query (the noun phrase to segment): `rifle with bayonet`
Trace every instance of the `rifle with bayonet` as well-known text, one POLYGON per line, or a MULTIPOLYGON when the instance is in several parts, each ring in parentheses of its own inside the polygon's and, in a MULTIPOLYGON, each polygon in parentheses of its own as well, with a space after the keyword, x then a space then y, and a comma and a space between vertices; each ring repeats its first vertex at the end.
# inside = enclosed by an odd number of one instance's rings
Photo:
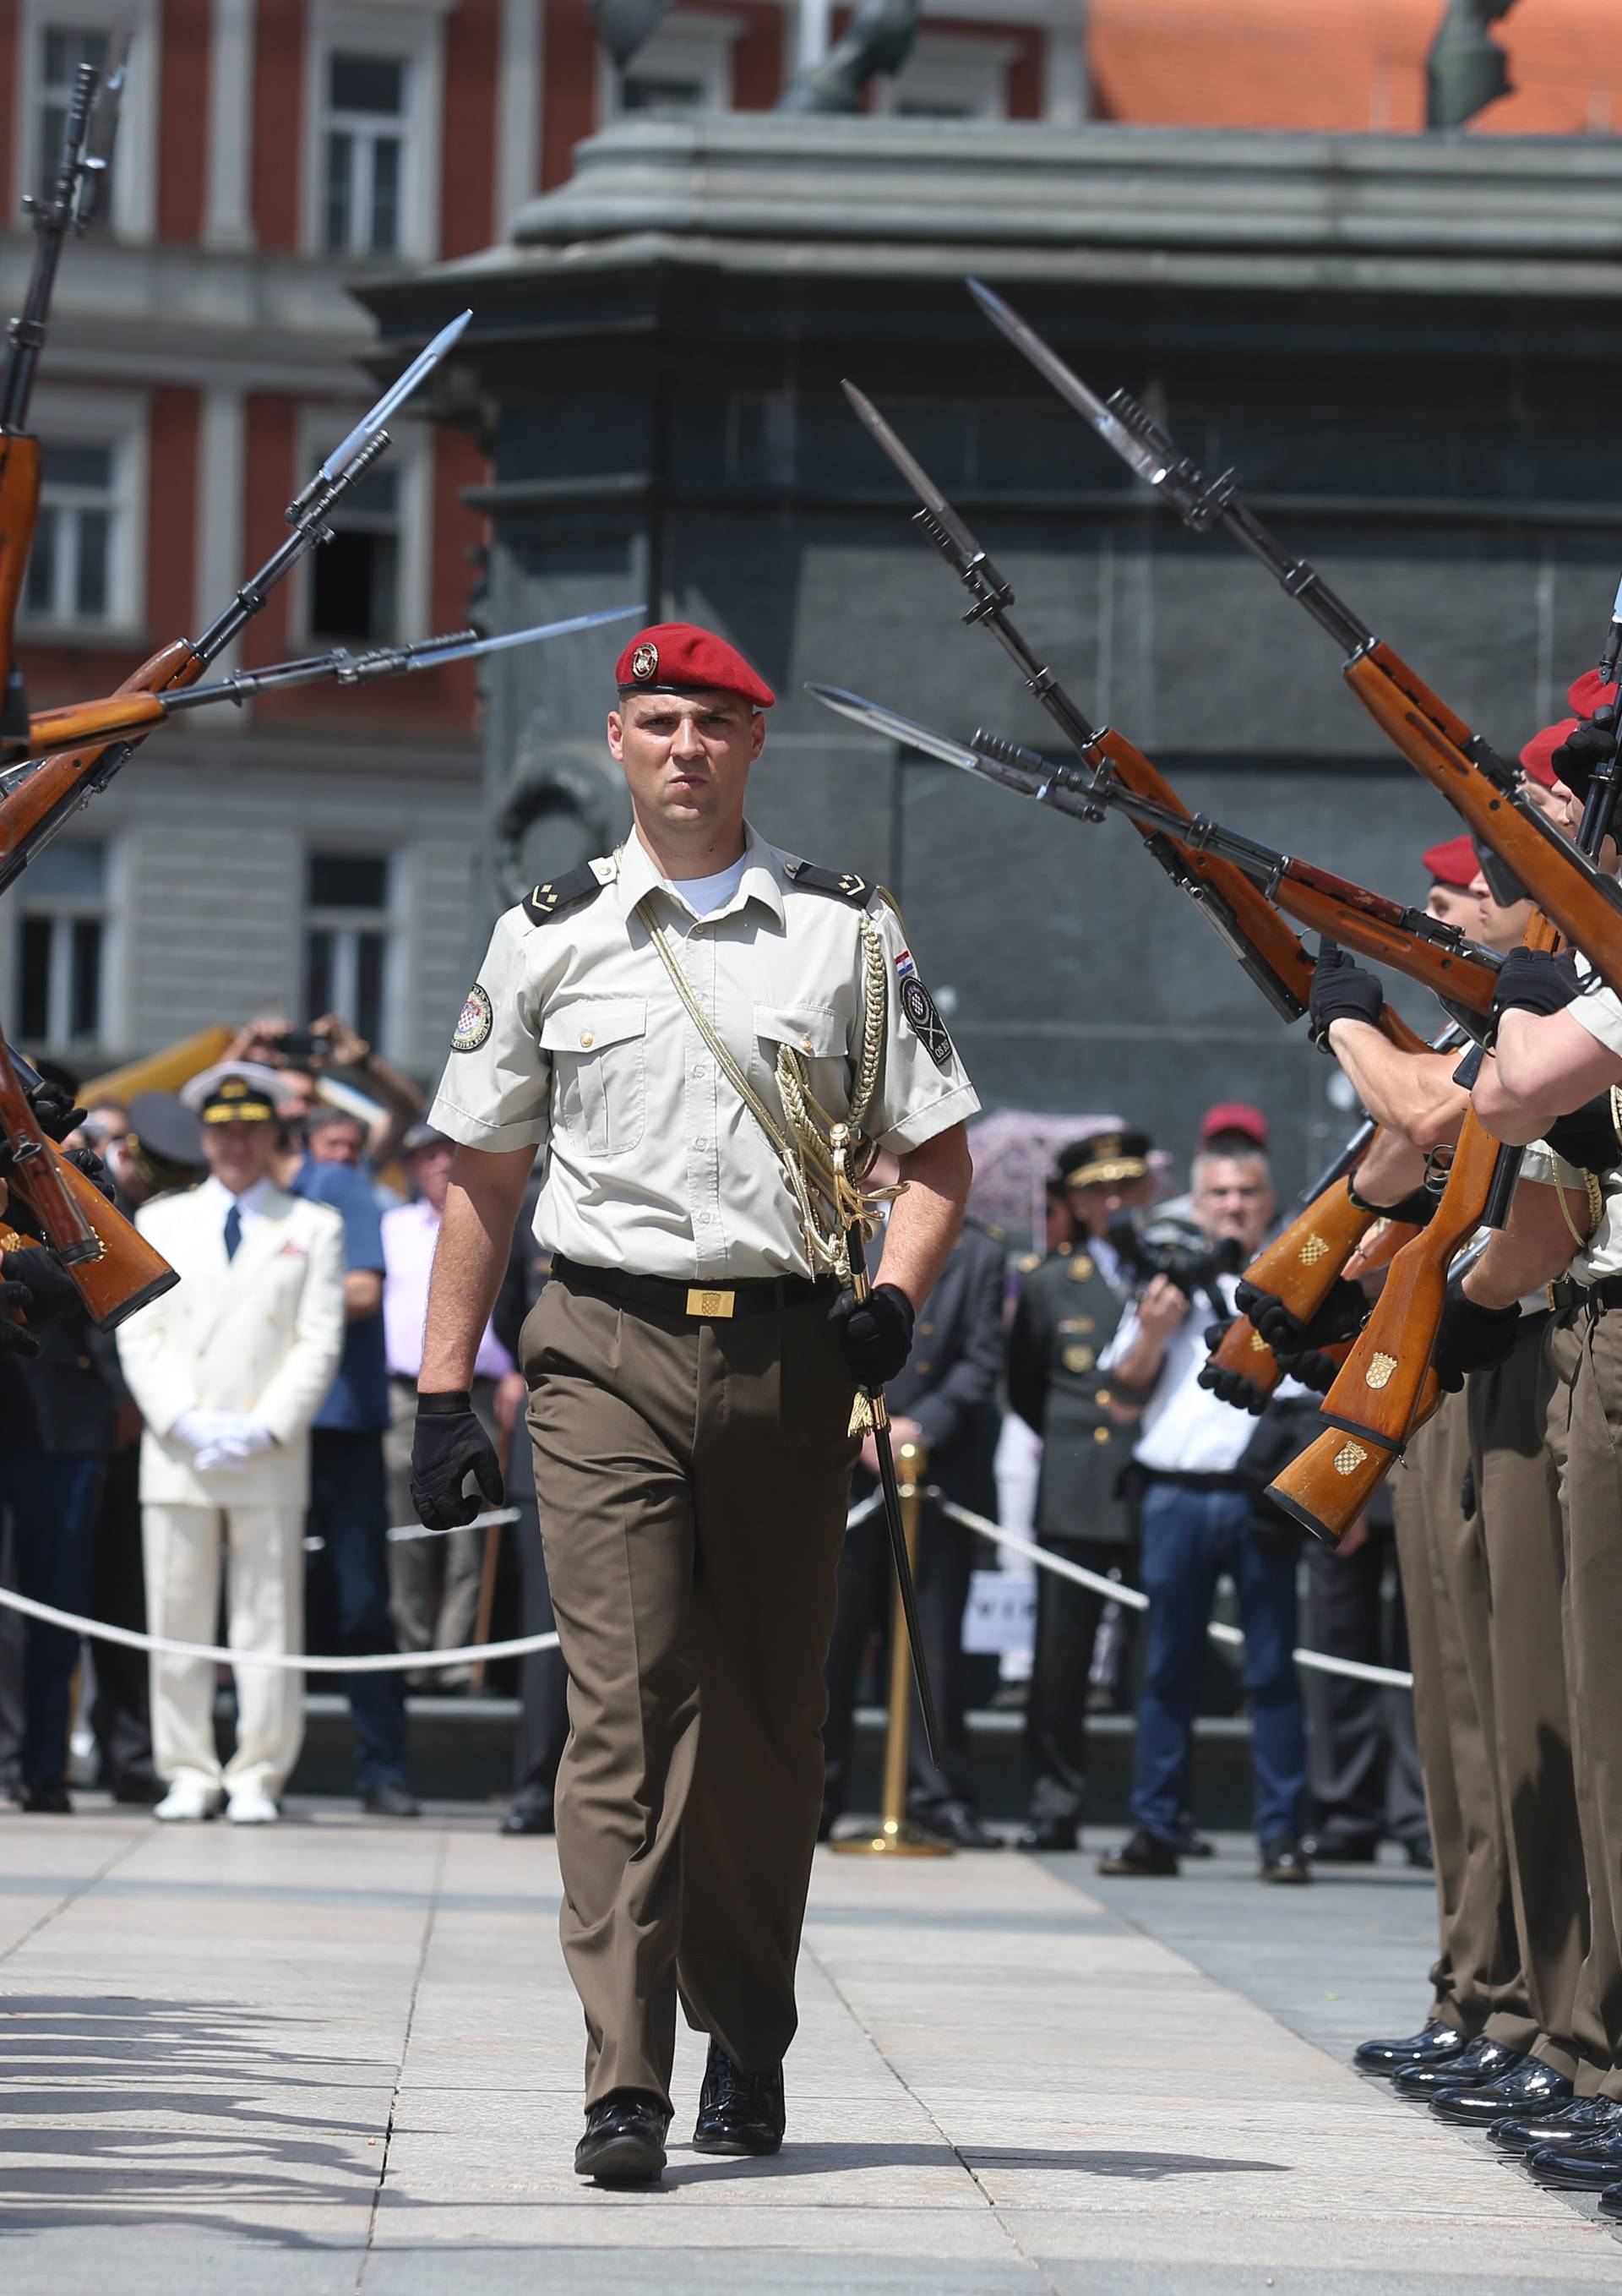
MULTIPOLYGON (((167 696, 172 708, 175 691, 196 684, 205 668, 235 640, 263 607, 274 586, 312 550, 332 537, 328 518, 347 492, 369 471, 390 443, 386 423, 463 331, 471 315, 464 311, 432 340, 320 466, 286 512, 291 534, 196 640, 176 639, 133 673, 119 690, 120 696, 167 696)), ((49 839, 123 767, 143 737, 139 732, 51 754, 22 768, 21 778, 8 775, 0 804, 0 891, 4 891, 49 839)))
MULTIPOLYGON (((29 741, 32 749, 49 750, 63 744, 150 731, 169 718, 223 701, 242 707, 257 695, 328 681, 347 688, 479 657, 496 652, 590 629, 638 614, 643 607, 635 603, 603 609, 511 633, 483 636, 471 627, 399 646, 381 647, 356 655, 344 648, 236 674, 218 683, 151 692, 118 693, 100 700, 36 713, 29 719, 29 741)), ((0 799, 0 837, 4 836, 4 802, 0 799)))
POLYGON ((60 165, 50 193, 23 198, 36 234, 34 262, 22 308, 9 323, 7 352, 0 377, 0 669, 4 691, 0 701, 0 762, 18 753, 29 733, 26 693, 15 657, 14 631, 37 520, 40 484, 40 442, 27 428, 36 371, 47 332, 50 307, 63 245, 87 230, 102 198, 116 133, 128 45, 127 28, 114 36, 106 69, 81 64, 69 101, 60 165))
MULTIPOLYGON (((1140 830, 1151 856, 1191 898, 1275 1011, 1288 1022, 1306 1011, 1315 962, 1265 895, 1233 862, 1183 841, 1183 826, 1193 819, 1151 762, 1114 729, 1093 727, 1051 669, 1038 660, 1011 617, 1013 590, 945 496, 864 396, 847 381, 843 387, 857 416, 922 504, 914 520, 964 584, 973 602, 963 619, 988 626, 1015 663, 1024 682, 1087 767, 1111 772, 1123 789, 1165 809, 1180 824, 1176 833, 1159 827, 1140 830)), ((1389 1009, 1378 1025, 1399 1050, 1422 1050, 1422 1041, 1389 1009)))
POLYGON ((1233 470, 1209 482, 1129 393, 1119 390, 1103 403, 1036 332, 989 289, 971 279, 971 291, 995 325, 1140 477, 1170 501, 1190 529, 1201 534, 1220 524, 1258 561, 1343 650, 1346 682, 1399 752, 1454 806, 1477 840, 1503 862, 1514 882, 1495 887, 1501 900, 1528 897, 1589 960, 1610 988, 1622 995, 1622 890, 1589 856, 1567 841, 1523 792, 1518 768, 1499 756, 1338 597, 1310 562, 1292 556, 1246 504, 1233 470))

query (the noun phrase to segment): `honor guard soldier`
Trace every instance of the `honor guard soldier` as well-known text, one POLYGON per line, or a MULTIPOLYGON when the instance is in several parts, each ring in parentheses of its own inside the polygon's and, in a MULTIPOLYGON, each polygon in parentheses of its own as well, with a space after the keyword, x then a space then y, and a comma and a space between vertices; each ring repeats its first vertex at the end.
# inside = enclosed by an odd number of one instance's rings
POLYGON ((502 1488, 492 1446, 468 1404, 476 1348, 506 1268, 511 1233, 537 1150, 549 1152, 535 1225, 553 1272, 521 1338, 546 1570, 569 1678, 571 1731, 556 1791, 564 1955, 586 2013, 586 2123, 575 2168, 602 2181, 658 2177, 664 2164, 677 2001, 710 2045, 694 2144, 707 2152, 774 2152, 783 2136, 782 2059, 795 2030, 794 1970, 822 1798, 823 1677, 856 1439, 856 1393, 894 1376, 959 1229, 971 1171, 963 1124, 979 1104, 888 899, 860 873, 816 866, 772 847, 744 820, 745 787, 774 696, 734 649, 705 629, 669 623, 643 630, 620 656, 607 742, 627 777, 635 824, 620 851, 541 886, 501 919, 462 1014, 430 1122, 458 1143, 430 1289, 413 1482, 425 1524, 459 1523, 502 1488), (907 1190, 892 1205, 872 1300, 856 1302, 843 1251, 842 1134, 897 1155, 907 1190))
MULTIPOLYGON (((1097 1365, 1132 1293, 1132 1275, 1110 1236, 1111 1226, 1151 1201, 1150 1138, 1141 1131, 1112 1129, 1081 1137, 1061 1152, 1054 1179, 1069 1207, 1073 1235, 1024 1275, 1009 1344, 1008 1382, 1011 1406, 1044 1440, 1036 1512, 1038 1543, 1102 1575, 1118 1575, 1130 1558, 1133 1525, 1130 1509, 1117 1489, 1128 1449, 1110 1414, 1108 1387, 1097 1365)), ((1027 1718, 1028 1827, 1018 1846, 1032 1849, 1075 1849, 1086 1790, 1085 1716, 1090 1663, 1106 1597, 1045 1570, 1038 1581, 1036 1644, 1027 1718)))

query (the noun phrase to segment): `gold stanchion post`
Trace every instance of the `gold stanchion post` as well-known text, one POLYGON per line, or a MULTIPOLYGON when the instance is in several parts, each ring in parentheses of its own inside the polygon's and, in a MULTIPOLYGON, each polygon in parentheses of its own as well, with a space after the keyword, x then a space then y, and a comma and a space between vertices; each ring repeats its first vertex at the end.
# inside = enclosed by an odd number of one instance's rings
MULTIPOLYGON (((829 1846, 842 1854, 943 1857, 954 1854, 952 1846, 932 1836, 905 1817, 905 1808, 910 1740, 912 1687, 910 1656, 897 1593, 892 1609, 889 1706, 881 1824, 877 1834, 840 1839, 829 1846)), ((915 1580, 928 1456, 922 1446, 910 1442, 898 1446, 896 1456, 901 1475, 900 1497, 908 1557, 915 1580)))

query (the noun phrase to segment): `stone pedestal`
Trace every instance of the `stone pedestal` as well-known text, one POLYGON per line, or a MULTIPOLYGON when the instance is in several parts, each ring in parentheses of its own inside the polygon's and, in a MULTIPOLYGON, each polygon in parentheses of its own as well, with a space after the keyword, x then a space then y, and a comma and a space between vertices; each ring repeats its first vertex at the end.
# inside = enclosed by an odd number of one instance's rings
MULTIPOLYGON (((1262 135, 758 117, 622 123, 579 147, 574 180, 521 211, 510 246, 365 292, 395 356, 466 302, 476 316, 440 386, 439 412, 476 428, 492 456, 488 622, 501 628, 626 599, 723 628, 780 691, 752 812, 764 832, 819 860, 881 875, 905 902, 913 939, 987 1103, 1123 1112, 1183 1152, 1207 1100, 1253 1097, 1278 1123, 1281 1177, 1292 1186, 1346 1125, 1324 1098, 1329 1066, 1278 1022, 1118 820, 1089 832, 856 734, 801 693, 809 676, 854 687, 962 734, 979 725, 1058 745, 992 639, 958 626, 960 592, 908 521, 912 503, 847 408, 840 377, 859 381, 951 496, 1016 586, 1016 616, 1094 720, 1117 724, 1169 771, 1191 805, 1404 898, 1423 899, 1419 853, 1457 820, 1389 750, 1341 684, 1330 642, 1223 537, 1190 537, 985 324, 961 283, 971 270, 998 284, 1104 394, 1123 382, 1164 413, 1184 448, 1212 472, 1236 463, 1258 506, 1495 746, 1510 751, 1561 708, 1564 683, 1596 656, 1621 555, 1609 452, 1622 320, 1622 152, 1611 143, 1262 135)), ((608 631, 494 661, 486 726, 491 905, 607 843, 626 818, 601 737, 618 638, 608 631)))

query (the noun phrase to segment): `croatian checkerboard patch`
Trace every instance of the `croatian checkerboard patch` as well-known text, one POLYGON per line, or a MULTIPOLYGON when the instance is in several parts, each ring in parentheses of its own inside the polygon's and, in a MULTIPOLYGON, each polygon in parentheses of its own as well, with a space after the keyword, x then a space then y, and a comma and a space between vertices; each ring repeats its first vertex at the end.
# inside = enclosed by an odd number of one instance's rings
POLYGON ((458 1053, 471 1053, 480 1048, 488 1038, 493 1024, 493 1008, 487 993, 481 984, 475 983, 468 994, 452 1039, 452 1049, 458 1053))
POLYGON ((943 1072, 949 1067, 954 1055, 951 1039, 933 999, 915 969, 902 978, 898 991, 903 1013, 936 1064, 943 1072))

